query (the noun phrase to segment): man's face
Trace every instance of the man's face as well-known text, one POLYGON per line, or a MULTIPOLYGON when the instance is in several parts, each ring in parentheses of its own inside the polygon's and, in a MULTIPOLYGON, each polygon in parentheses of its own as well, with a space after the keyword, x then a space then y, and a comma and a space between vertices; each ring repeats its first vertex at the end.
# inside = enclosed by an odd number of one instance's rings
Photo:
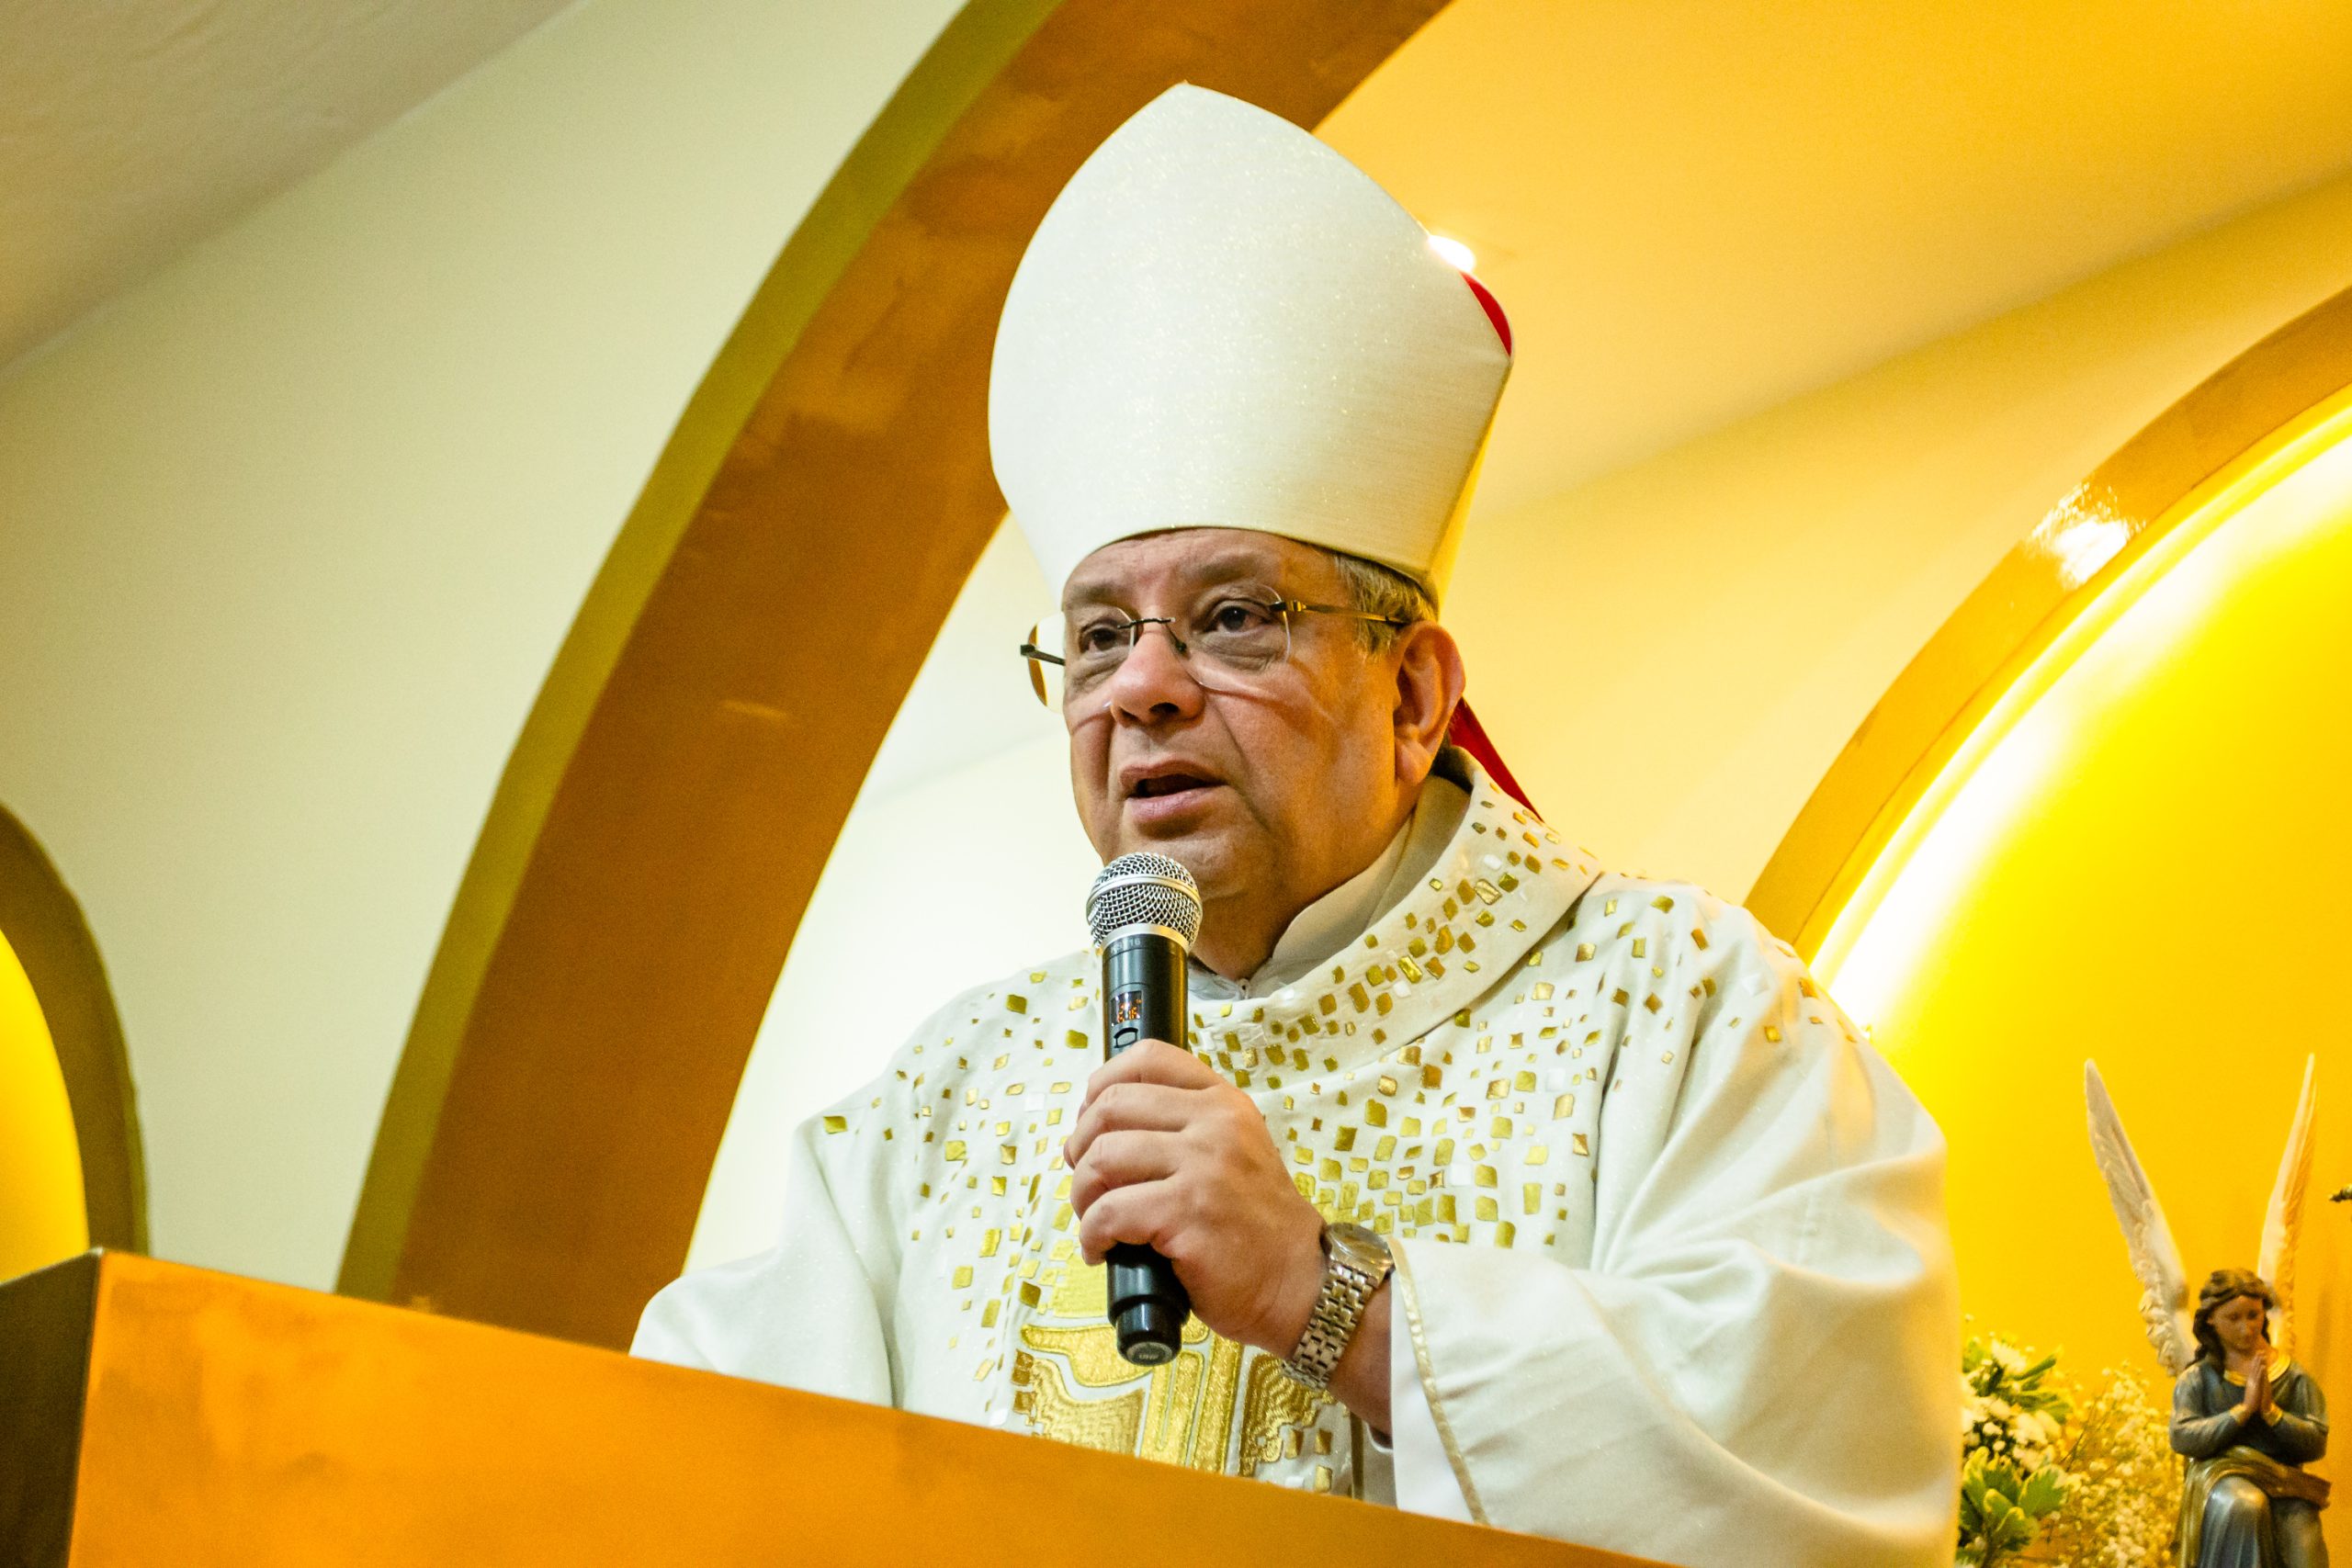
POLYGON ((1094 552, 1074 572, 1064 594, 1065 621, 1074 629, 1134 617, 1169 616, 1174 626, 1147 626, 1116 670, 1090 686, 1072 679, 1065 697, 1075 799, 1091 840, 1104 860, 1139 850, 1169 854, 1191 869, 1207 900, 1267 899, 1296 908, 1367 865, 1394 829, 1398 800, 1394 661, 1367 651, 1349 617, 1308 614, 1291 617, 1288 655, 1252 671, 1220 666, 1206 656, 1200 632, 1227 605, 1229 620, 1247 616, 1243 604, 1287 598, 1319 604, 1346 604, 1344 581, 1326 553, 1274 536, 1239 530, 1188 529, 1120 541, 1094 552), (1180 656, 1170 632, 1194 646, 1191 656, 1180 656))

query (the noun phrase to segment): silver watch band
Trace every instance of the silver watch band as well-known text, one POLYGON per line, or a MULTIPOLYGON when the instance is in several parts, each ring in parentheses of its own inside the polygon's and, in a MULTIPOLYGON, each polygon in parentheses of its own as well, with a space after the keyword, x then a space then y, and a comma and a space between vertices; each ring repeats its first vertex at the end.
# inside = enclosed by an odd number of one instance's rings
POLYGON ((1355 1335, 1370 1301, 1395 1267, 1385 1240, 1363 1226, 1343 1223, 1327 1225, 1323 1236, 1326 1265, 1321 1288, 1297 1348, 1283 1365, 1292 1380, 1317 1390, 1327 1389, 1333 1371, 1355 1335))

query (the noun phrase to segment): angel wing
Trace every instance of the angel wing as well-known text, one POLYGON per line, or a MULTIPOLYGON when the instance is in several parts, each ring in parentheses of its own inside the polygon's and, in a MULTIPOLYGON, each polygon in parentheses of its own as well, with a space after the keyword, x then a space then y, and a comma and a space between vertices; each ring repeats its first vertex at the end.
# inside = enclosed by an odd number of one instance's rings
POLYGON ((2085 1083, 2091 1145, 2129 1251, 2132 1269, 2143 1290, 2140 1309, 2147 1336, 2167 1374, 2177 1377, 2195 1357, 2188 1283, 2169 1224, 2094 1063, 2086 1061, 2085 1083))
POLYGON ((2262 1277, 2272 1285, 2280 1303, 2271 1323, 2271 1341, 2283 1354, 2289 1351, 2292 1323, 2296 1255, 2302 1205, 2312 1159, 2316 1056, 2308 1059, 2298 1104, 2266 1217, 2257 1268, 2262 1277))

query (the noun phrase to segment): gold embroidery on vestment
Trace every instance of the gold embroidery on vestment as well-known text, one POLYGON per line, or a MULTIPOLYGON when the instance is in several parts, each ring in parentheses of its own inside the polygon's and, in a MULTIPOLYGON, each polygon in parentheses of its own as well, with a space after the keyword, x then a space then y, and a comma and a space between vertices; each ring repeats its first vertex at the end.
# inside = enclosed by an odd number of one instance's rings
POLYGON ((1099 1267, 1066 1269, 1043 1311, 1057 1322, 1042 1316, 1021 1326, 1013 1404, 1039 1435, 1082 1447, 1115 1451, 1209 1472, 1223 1472, 1234 1461, 1244 1477, 1282 1455, 1329 1403, 1325 1396, 1283 1376, 1280 1362, 1210 1334, 1196 1319, 1188 1324, 1178 1357, 1156 1369, 1136 1368, 1118 1356, 1114 1331, 1102 1319, 1105 1270, 1099 1267))

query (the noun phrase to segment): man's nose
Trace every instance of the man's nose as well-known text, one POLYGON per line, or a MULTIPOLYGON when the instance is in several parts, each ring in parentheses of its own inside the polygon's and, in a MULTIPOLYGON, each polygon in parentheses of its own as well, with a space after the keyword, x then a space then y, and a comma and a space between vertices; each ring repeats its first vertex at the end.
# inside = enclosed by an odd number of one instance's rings
POLYGON ((1111 712, 1124 721, 1148 724, 1197 714, 1204 694, 1170 627, 1155 623, 1136 627, 1136 641, 1109 681, 1106 695, 1111 712))

